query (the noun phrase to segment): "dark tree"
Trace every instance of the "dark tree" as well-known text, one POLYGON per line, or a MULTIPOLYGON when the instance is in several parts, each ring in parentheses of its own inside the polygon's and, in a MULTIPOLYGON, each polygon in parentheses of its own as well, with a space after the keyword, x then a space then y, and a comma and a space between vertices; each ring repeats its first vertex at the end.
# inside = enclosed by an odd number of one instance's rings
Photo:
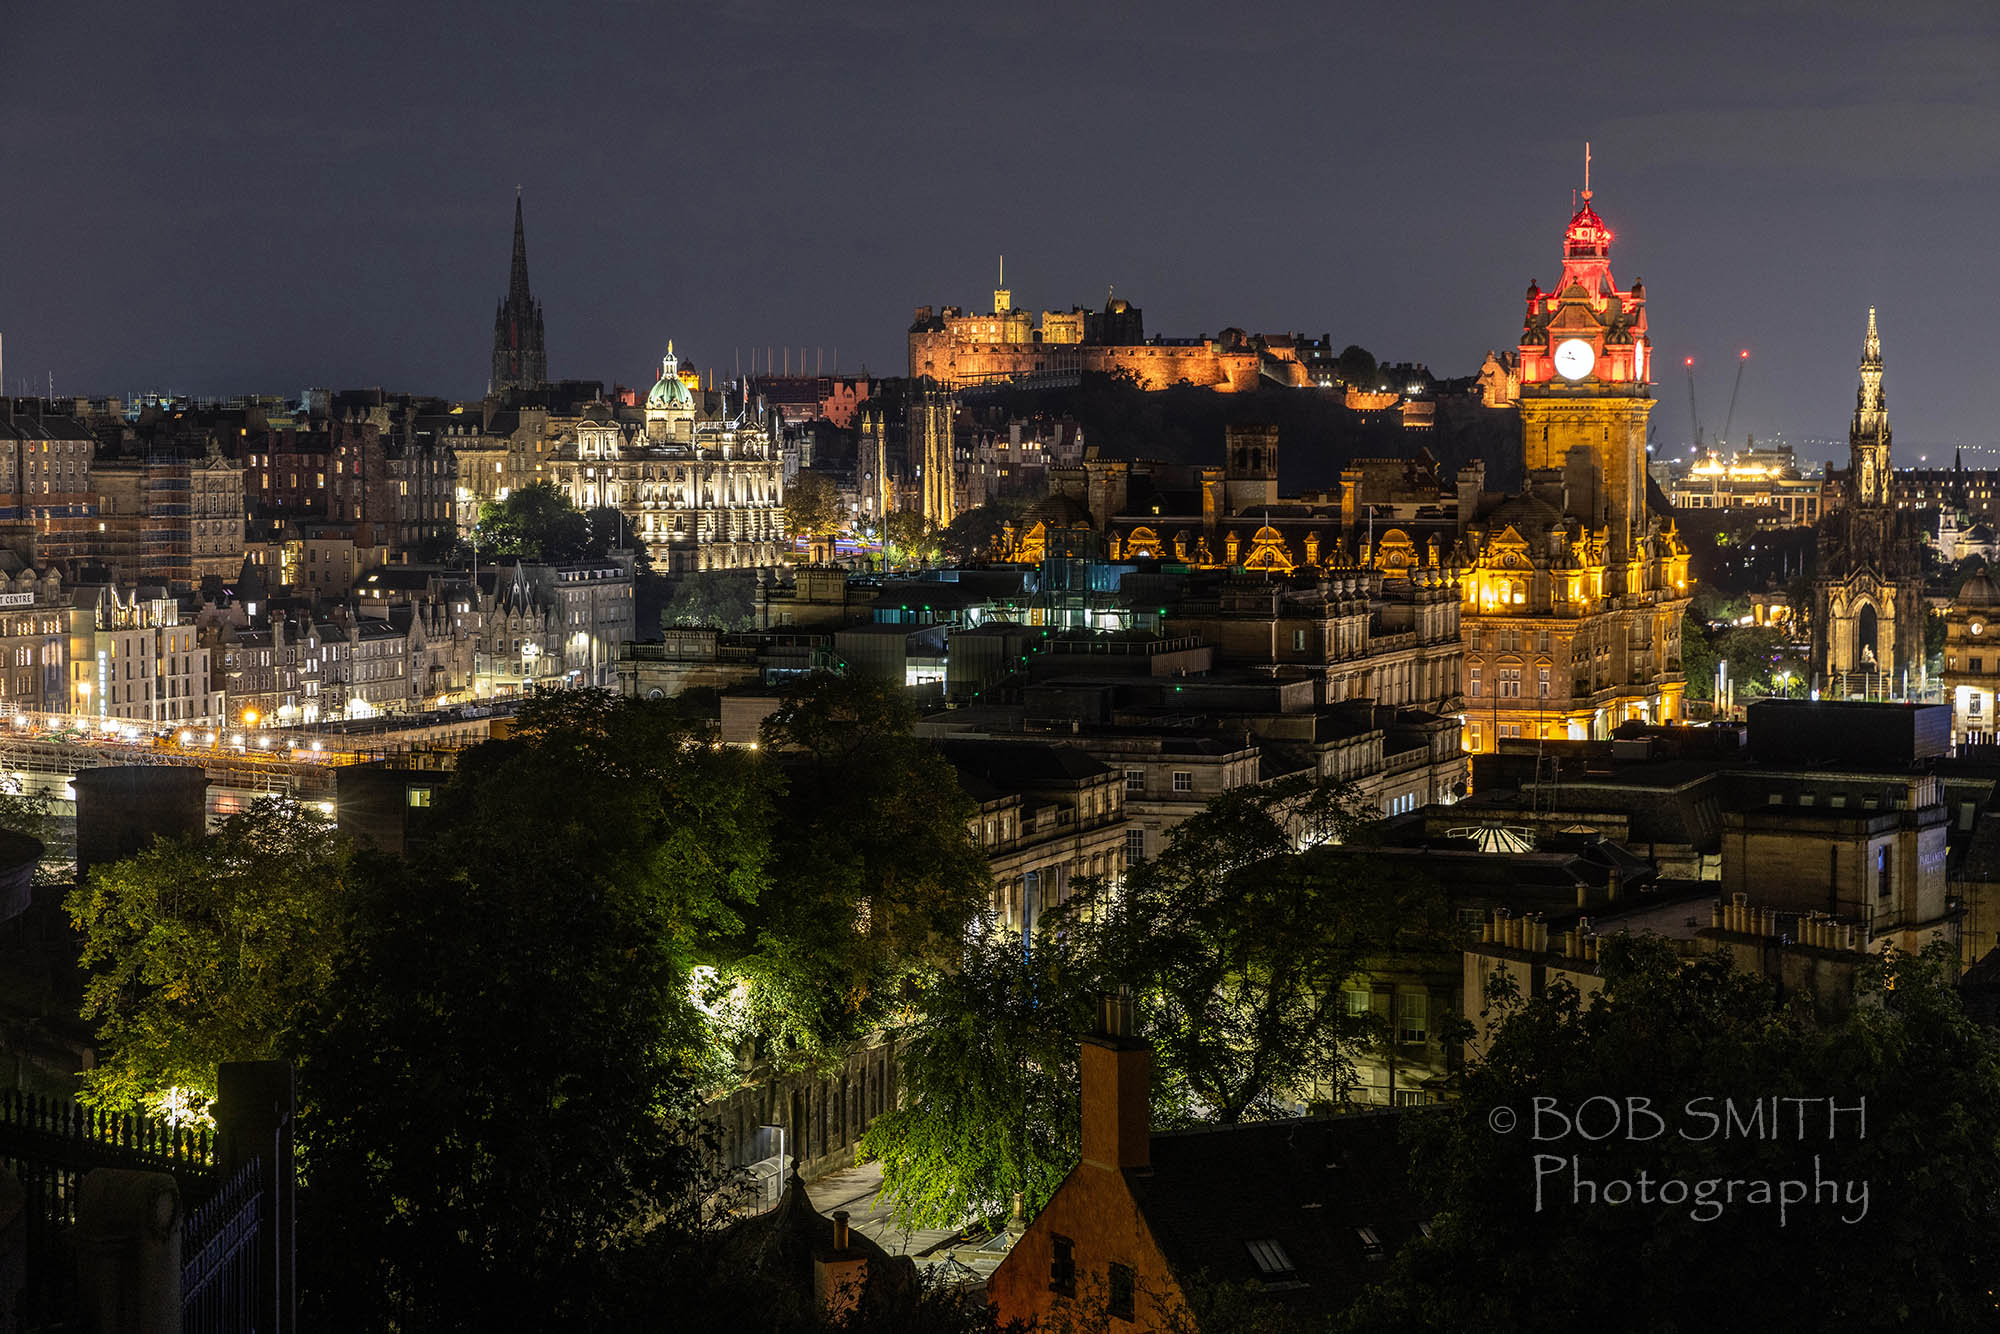
POLYGON ((513 491, 503 500, 488 503, 481 508, 478 527, 481 556, 512 556, 560 563, 583 559, 590 551, 593 539, 590 522, 553 483, 537 482, 513 491))
POLYGON ((1062 909, 1065 945, 1097 973, 1100 991, 1126 983, 1138 990, 1142 1024, 1155 1048, 1161 1101, 1194 1120, 1230 1122, 1284 1114, 1285 1105, 1309 1099, 1342 1102, 1354 1078, 1352 1057, 1377 1038, 1372 1020, 1348 1012, 1344 988, 1384 956, 1432 952, 1455 939, 1447 900, 1435 882, 1404 874, 1361 850, 1332 845, 1367 835, 1373 815, 1344 784, 1298 780, 1228 793, 1178 828, 1162 856, 1128 871, 1117 891, 1099 885, 1062 909))
POLYGON ((780 1046, 808 1055, 862 1036, 906 1000, 912 977, 954 957, 971 919, 989 903, 992 885, 986 858, 969 831, 977 810, 959 787, 955 772, 928 742, 911 736, 915 712, 896 689, 867 678, 818 674, 800 684, 765 723, 762 743, 782 764, 787 782, 776 831, 771 888, 754 909, 755 931, 741 966, 755 978, 762 1019, 780 1046))
POLYGON ((1501 988, 1488 998, 1500 1025, 1482 1059, 1466 1073, 1462 1100, 1412 1122, 1418 1179, 1438 1213, 1429 1239, 1411 1243, 1348 1325, 1355 1330, 1646 1329, 1670 1334, 1715 1329, 1990 1329, 2000 1237, 2000 1068, 1991 1034, 1965 1017, 1956 994, 1954 949, 1900 956, 1865 986, 1846 1020, 1822 1026, 1758 977, 1734 972, 1723 955, 1685 962, 1662 941, 1641 936, 1606 942, 1601 991, 1587 1001, 1566 983, 1528 1000, 1501 988), (1610 1103, 1593 1108, 1590 1140, 1534 1120, 1535 1098, 1570 1113, 1589 1099, 1613 1099, 1636 1136, 1608 1133, 1610 1103), (1663 1116, 1661 1131, 1626 1110, 1637 1097, 1663 1116), (1741 1118, 1742 1133, 1720 1129, 1725 1110, 1741 1118), (1605 1183, 1625 1181, 1626 1198, 1612 1203, 1605 1183), (1781 1222, 1785 1182, 1793 1197, 1781 1222))
POLYGON ((649 1228, 690 1221, 704 1171, 685 1122, 698 1103, 714 1034, 691 996, 691 967, 720 936, 742 929, 741 912, 761 890, 768 802, 755 758, 713 746, 668 703, 644 704, 590 692, 556 692, 528 702, 513 738, 469 750, 436 804, 437 841, 420 857, 360 888, 354 937, 304 1043, 300 1126, 311 1191, 304 1255, 317 1316, 330 1326, 409 1330, 597 1326, 624 1246, 649 1228))
POLYGON ((995 501, 966 511, 956 516, 937 537, 944 553, 956 561, 973 561, 989 557, 997 551, 1005 526, 1018 519, 1023 506, 1009 501, 995 501))
POLYGON ((1337 374, 1343 383, 1358 389, 1373 391, 1379 386, 1379 368, 1375 357, 1364 348, 1357 345, 1348 345, 1339 355, 1335 363, 1337 374))

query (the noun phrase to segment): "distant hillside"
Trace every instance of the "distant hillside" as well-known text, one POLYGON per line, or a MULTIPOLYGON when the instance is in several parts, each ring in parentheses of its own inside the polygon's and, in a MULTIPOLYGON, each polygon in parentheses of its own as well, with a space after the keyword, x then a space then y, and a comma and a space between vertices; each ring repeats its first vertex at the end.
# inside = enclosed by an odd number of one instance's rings
POLYGON ((1522 481, 1518 415, 1511 409, 1486 409, 1474 393, 1439 394, 1434 428, 1428 431, 1405 431, 1396 412, 1364 413, 1347 409, 1338 392, 1267 385, 1250 394, 1225 394, 1187 386, 1149 393, 1106 375, 1086 375, 1078 388, 1007 392, 986 400, 1016 416, 1043 414, 1076 419, 1083 427, 1084 441, 1110 458, 1150 458, 1190 464, 1220 464, 1224 427, 1234 424, 1268 424, 1280 429, 1281 487, 1286 493, 1333 488, 1345 463, 1365 457, 1408 457, 1425 448, 1450 472, 1477 458, 1486 461, 1488 490, 1514 488, 1522 481))

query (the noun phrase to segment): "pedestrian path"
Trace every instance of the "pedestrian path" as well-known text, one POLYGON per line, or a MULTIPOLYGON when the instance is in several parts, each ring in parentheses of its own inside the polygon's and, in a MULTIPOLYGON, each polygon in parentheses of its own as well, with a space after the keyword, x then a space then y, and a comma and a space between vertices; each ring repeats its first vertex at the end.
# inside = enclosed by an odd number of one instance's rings
POLYGON ((956 1234, 946 1230, 905 1230, 891 1220, 889 1207, 878 1199, 881 1182, 880 1164, 870 1163, 833 1172, 809 1184, 806 1191, 813 1206, 822 1215, 830 1216, 837 1210, 847 1210, 851 1226, 864 1233, 890 1253, 920 1257, 949 1241, 956 1234))

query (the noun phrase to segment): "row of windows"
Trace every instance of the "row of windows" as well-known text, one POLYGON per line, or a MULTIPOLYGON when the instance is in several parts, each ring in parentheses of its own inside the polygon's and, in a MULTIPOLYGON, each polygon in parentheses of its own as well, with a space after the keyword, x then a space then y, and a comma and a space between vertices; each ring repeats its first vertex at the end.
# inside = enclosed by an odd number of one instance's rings
MULTIPOLYGON (((1143 793, 1146 788, 1146 774, 1144 770, 1127 768, 1124 772, 1124 790, 1128 793, 1143 793)), ((1193 771, 1171 771, 1171 790, 1176 793, 1189 793, 1193 791, 1193 771)))
MULTIPOLYGON (((1522 697, 1522 670, 1518 668, 1499 668, 1496 675, 1496 697, 1504 699, 1522 697)), ((1484 698, 1483 667, 1474 665, 1468 668, 1468 695, 1473 698, 1484 698)), ((1536 697, 1545 699, 1551 696, 1551 668, 1539 667, 1536 678, 1536 697)))

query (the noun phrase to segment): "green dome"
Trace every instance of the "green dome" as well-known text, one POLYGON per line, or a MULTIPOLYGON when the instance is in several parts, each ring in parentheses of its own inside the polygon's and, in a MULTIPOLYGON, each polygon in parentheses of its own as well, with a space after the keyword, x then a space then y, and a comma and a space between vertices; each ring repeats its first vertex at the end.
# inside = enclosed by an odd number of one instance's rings
POLYGON ((660 377, 647 396, 646 405, 647 409, 666 409, 689 410, 694 406, 690 391, 679 375, 679 363, 670 344, 661 364, 660 377))

